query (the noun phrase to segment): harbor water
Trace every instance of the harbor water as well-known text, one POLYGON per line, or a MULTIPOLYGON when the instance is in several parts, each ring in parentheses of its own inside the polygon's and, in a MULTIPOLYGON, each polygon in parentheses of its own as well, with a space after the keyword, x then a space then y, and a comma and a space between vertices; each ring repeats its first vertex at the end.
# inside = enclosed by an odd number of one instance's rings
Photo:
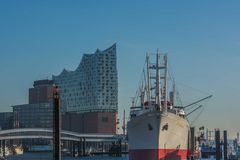
MULTIPOLYGON (((19 155, 11 156, 7 157, 7 160, 52 160, 52 153, 24 153, 23 155, 19 155)), ((128 160, 128 157, 125 155, 124 155, 121 157, 111 157, 103 155, 104 156, 100 156, 84 157, 68 157, 64 156, 63 155, 62 160, 128 160)))

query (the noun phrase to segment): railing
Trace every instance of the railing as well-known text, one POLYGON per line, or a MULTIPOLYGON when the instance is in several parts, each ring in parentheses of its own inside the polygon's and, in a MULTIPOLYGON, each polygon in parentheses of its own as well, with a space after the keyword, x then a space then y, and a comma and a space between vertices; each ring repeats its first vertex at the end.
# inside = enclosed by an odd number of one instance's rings
MULTIPOLYGON (((17 128, 19 129, 1 130, 0 131, 0 140, 11 139, 26 139, 35 138, 52 139, 53 130, 52 129, 40 128, 17 128)), ((86 138, 86 140, 93 141, 98 141, 100 140, 105 141, 115 141, 119 139, 124 139, 124 135, 98 133, 90 133, 88 134, 84 133, 80 133, 68 131, 61 130, 62 140, 67 140, 80 141, 80 138, 86 138)))

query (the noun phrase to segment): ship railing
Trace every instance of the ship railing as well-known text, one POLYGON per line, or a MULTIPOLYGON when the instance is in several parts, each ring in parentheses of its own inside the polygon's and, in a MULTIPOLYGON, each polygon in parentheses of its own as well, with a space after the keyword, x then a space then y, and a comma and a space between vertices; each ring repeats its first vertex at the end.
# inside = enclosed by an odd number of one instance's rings
POLYGON ((130 110, 130 114, 131 118, 141 115, 147 112, 154 111, 155 110, 155 106, 150 105, 152 106, 148 106, 140 107, 142 106, 135 107, 131 107, 130 110))

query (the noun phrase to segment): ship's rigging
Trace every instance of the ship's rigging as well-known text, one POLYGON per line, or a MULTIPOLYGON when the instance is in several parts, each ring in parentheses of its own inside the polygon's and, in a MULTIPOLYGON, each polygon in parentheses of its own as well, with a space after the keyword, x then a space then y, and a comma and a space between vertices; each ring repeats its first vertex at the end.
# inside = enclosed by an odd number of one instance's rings
POLYGON ((133 99, 131 109, 142 109, 146 106, 154 105, 156 109, 163 112, 167 112, 169 109, 173 109, 188 116, 197 111, 203 108, 203 104, 199 105, 201 102, 211 98, 213 96, 210 95, 187 105, 183 105, 176 86, 175 80, 170 73, 168 65, 168 54, 160 54, 158 49, 156 54, 154 54, 155 58, 152 54, 146 53, 146 59, 145 64, 142 73, 143 78, 141 78, 142 80, 140 83, 138 91, 137 90, 136 95, 133 99), (172 83, 172 88, 168 87, 168 84, 172 83), (156 61, 151 61, 152 57, 156 59, 156 61), (171 90, 170 92, 167 90, 171 90), (184 112, 187 111, 187 113, 184 112))

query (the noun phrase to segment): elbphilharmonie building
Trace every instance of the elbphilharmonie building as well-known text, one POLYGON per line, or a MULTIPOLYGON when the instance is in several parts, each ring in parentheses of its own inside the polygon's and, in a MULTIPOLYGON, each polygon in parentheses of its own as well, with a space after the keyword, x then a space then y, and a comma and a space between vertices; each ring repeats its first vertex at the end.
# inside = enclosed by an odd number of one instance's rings
POLYGON ((118 78, 117 74, 116 51, 116 43, 110 47, 102 51, 97 49, 95 53, 89 54, 84 54, 81 61, 79 65, 75 71, 69 71, 65 69, 57 76, 53 76, 54 81, 60 88, 60 93, 61 105, 64 112, 76 112, 80 113, 91 112, 117 112, 118 106, 118 78))

